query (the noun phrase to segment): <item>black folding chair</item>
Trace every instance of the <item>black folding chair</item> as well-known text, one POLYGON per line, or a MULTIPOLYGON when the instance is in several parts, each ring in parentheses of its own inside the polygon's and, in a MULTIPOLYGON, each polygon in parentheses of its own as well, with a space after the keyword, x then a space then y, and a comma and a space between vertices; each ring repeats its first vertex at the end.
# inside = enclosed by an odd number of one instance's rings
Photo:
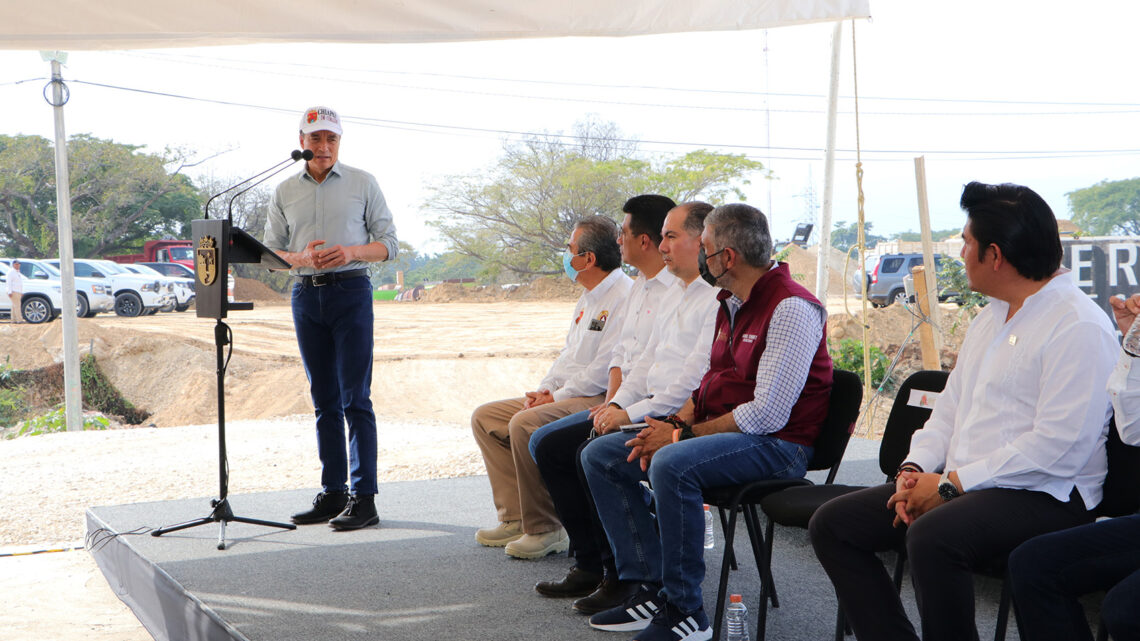
MULTIPOLYGON (((931 412, 930 404, 923 404, 922 392, 940 393, 945 386, 949 372, 926 370, 915 373, 906 379, 898 391, 886 424, 879 452, 879 464, 888 481, 892 479, 909 450, 911 437, 925 423, 931 412), (916 403, 911 402, 912 394, 917 394, 916 403)), ((817 509, 831 499, 865 488, 864 486, 830 484, 796 487, 770 494, 761 501, 761 508, 768 519, 767 538, 770 547, 774 534, 774 524, 805 529, 817 509)), ((841 605, 838 611, 835 637, 837 641, 842 641, 846 624, 841 605)), ((900 554, 894 574, 896 590, 901 587, 904 556, 900 554)), ((757 635, 763 639, 762 632, 757 635)))
MULTIPOLYGON (((734 564, 733 545, 737 512, 743 512, 748 533, 761 581, 761 592, 758 611, 758 641, 764 640, 768 600, 777 608, 779 604, 771 574, 771 544, 761 532, 756 506, 766 496, 793 486, 810 485, 811 481, 804 478, 763 480, 737 486, 705 488, 703 492, 705 502, 718 508, 724 528, 724 548, 713 628, 713 640, 719 640, 723 621, 729 570, 734 564)), ((808 465, 809 470, 830 469, 826 482, 830 483, 834 478, 857 418, 862 400, 862 385, 857 375, 843 370, 834 370, 828 414, 813 447, 813 456, 808 465)))

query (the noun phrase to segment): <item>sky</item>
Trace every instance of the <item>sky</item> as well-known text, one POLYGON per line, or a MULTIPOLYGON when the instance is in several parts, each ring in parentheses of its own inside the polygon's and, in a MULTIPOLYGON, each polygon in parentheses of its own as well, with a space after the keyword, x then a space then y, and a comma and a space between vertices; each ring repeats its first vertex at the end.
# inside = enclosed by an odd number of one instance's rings
MULTIPOLYGON (((192 176, 240 179, 274 165, 296 147, 300 112, 319 103, 336 108, 345 122, 340 161, 374 173, 392 208, 400 238, 423 252, 447 250, 426 222, 435 215, 424 206, 429 185, 445 184, 450 176, 478 174, 494 164, 505 145, 530 133, 567 132, 586 116, 614 122, 646 158, 668 158, 701 148, 748 155, 765 163, 773 179, 756 178, 745 189, 748 201, 769 215, 776 239, 789 239, 797 222, 815 219, 823 199, 826 104, 833 26, 820 24, 764 30, 609 38, 565 38, 438 44, 362 45, 299 44, 128 51, 71 51, 62 72, 71 94, 64 113, 68 135, 83 133, 156 151, 180 147, 202 162, 186 171, 192 176)), ((843 24, 833 221, 857 220, 856 147, 862 150, 866 218, 877 235, 919 229, 914 157, 924 156, 933 229, 958 228, 964 220, 957 203, 963 185, 970 181, 1023 183, 1040 192, 1061 219, 1070 217, 1066 193, 1099 182, 1140 176, 1140 86, 1131 75, 1140 57, 1134 26, 1140 22, 1140 2, 1120 0, 1086 2, 965 0, 953 3, 871 0, 872 19, 855 21, 843 24), (858 78, 858 139, 854 113, 858 78)), ((0 51, 0 134, 53 136, 53 113, 42 95, 51 67, 34 51, 0 51)))

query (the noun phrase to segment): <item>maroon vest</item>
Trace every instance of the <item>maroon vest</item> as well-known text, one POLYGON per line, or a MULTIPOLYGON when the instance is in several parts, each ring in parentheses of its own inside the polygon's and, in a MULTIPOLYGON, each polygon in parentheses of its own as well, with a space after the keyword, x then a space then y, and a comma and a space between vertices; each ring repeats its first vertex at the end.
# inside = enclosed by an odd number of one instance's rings
MULTIPOLYGON (((780 263, 756 281, 748 298, 737 312, 731 328, 726 308, 723 304, 716 318, 716 333, 710 356, 710 366, 693 396, 696 422, 700 422, 721 416, 738 406, 754 399, 758 364, 765 347, 769 323, 776 306, 788 297, 796 296, 819 306, 818 299, 790 277, 787 263, 780 263)), ((832 362, 826 348, 826 325, 813 358, 806 382, 785 426, 772 435, 784 440, 804 445, 812 445, 827 415, 832 378, 832 362)), ((717 296, 722 301, 730 297, 731 292, 723 291, 717 296)))

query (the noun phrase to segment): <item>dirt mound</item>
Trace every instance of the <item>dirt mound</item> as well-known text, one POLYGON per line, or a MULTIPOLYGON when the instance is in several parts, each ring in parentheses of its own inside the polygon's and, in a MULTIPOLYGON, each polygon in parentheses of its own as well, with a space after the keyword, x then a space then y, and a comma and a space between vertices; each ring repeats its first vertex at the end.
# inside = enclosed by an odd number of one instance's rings
MULTIPOLYGON (((871 344, 879 346, 889 357, 893 356, 906 341, 917 321, 915 317, 907 308, 897 304, 884 308, 869 308, 866 317, 868 339, 871 344)), ((942 318, 940 334, 943 348, 956 354, 970 322, 969 315, 956 306, 950 305, 941 305, 942 318)), ((862 312, 853 305, 851 315, 842 312, 828 314, 828 338, 834 342, 847 338, 862 340, 862 312)), ((911 341, 917 345, 918 335, 916 331, 911 341)))
POLYGON ((566 278, 552 277, 540 277, 530 283, 504 288, 496 285, 469 287, 454 283, 442 283, 433 287, 425 292, 421 302, 429 303, 474 302, 501 302, 505 300, 541 300, 574 301, 578 299, 584 290, 578 285, 566 278))
MULTIPOLYGON (((818 245, 805 249, 795 245, 787 245, 788 256, 784 259, 788 263, 793 279, 806 287, 811 291, 815 290, 817 273, 818 245)), ((846 292, 846 282, 844 278, 844 267, 847 262, 846 254, 832 248, 829 253, 829 267, 828 296, 843 296, 846 292)), ((857 265, 856 261, 851 261, 851 266, 847 269, 854 270, 857 265)))
POLYGON ((237 301, 251 301, 272 302, 281 303, 287 300, 285 296, 275 291, 265 284, 257 280, 248 278, 235 277, 235 287, 234 296, 237 301))

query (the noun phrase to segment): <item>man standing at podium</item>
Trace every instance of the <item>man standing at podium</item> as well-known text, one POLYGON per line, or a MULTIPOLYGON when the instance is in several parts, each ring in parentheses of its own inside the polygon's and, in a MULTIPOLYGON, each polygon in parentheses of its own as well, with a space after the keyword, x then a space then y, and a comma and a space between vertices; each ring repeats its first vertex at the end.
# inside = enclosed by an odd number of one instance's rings
POLYGON ((269 206, 264 243, 293 266, 292 307, 295 329, 315 411, 319 456, 322 463, 322 490, 315 498, 311 509, 292 515, 294 524, 329 523, 334 530, 350 530, 376 525, 379 521, 375 506, 377 442, 375 417, 370 398, 373 350, 373 303, 367 263, 386 261, 397 254, 397 241, 393 217, 373 175, 337 162, 342 130, 336 111, 320 106, 305 110, 300 122, 300 145, 314 154, 301 172, 279 184, 269 206), (344 422, 348 425, 347 449, 344 422))

